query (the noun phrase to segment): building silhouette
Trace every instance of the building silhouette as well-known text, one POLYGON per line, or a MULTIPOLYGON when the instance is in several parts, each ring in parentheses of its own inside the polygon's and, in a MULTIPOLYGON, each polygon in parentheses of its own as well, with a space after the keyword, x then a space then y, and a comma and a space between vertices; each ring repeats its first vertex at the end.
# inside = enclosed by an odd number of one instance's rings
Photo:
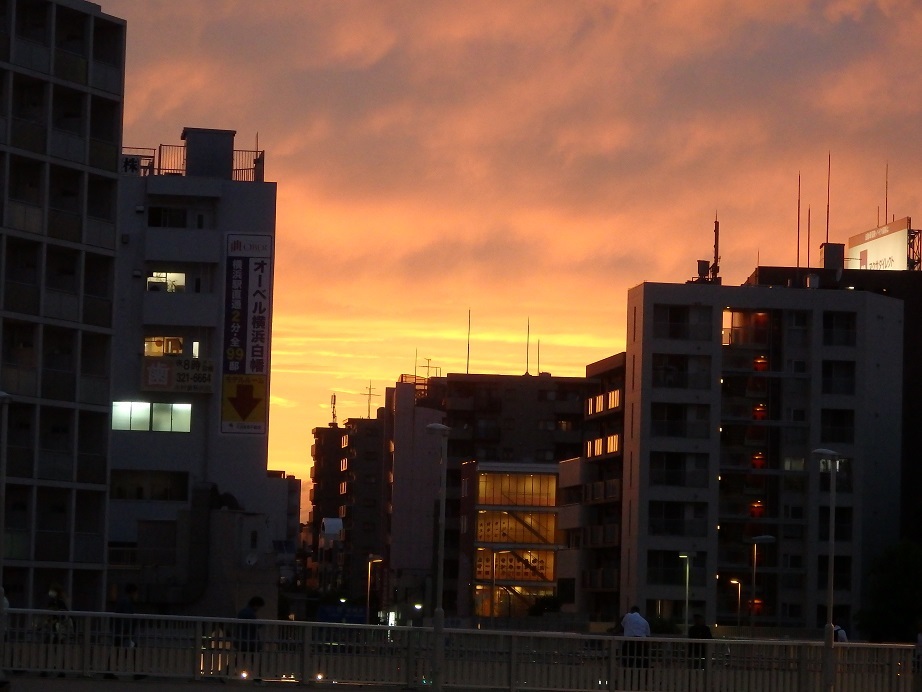
POLYGON ((0 406, 7 439, 0 439, 5 473, 0 473, 3 499, 0 575, 11 604, 18 607, 44 606, 49 584, 60 583, 71 596, 71 608, 97 610, 105 603, 106 535, 110 386, 115 304, 115 255, 119 246, 116 204, 120 153, 125 54, 125 21, 102 13, 98 5, 78 0, 9 0, 0 4, 0 157, 2 224, 0 228, 0 387, 8 396, 0 406))

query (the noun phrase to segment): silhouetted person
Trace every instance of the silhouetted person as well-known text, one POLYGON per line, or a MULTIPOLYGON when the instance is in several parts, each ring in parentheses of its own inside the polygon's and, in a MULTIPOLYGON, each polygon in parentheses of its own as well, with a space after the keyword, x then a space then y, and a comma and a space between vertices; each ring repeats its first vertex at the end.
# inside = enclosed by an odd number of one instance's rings
MULTIPOLYGON (((709 627, 705 622, 703 616, 699 614, 695 614, 693 620, 693 625, 689 626, 688 635, 689 639, 712 639, 712 633, 709 627)), ((701 642, 694 642, 689 645, 689 656, 693 667, 704 668, 707 652, 707 645, 701 642)))

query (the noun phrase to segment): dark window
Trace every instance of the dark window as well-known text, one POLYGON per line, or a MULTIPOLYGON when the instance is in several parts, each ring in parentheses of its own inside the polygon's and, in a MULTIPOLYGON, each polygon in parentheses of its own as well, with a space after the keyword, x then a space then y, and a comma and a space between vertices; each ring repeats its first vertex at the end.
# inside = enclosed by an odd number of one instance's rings
POLYGON ((151 206, 148 211, 148 227, 178 228, 187 228, 187 210, 183 208, 163 207, 159 207, 151 206))
POLYGON ((824 312, 823 317, 823 345, 828 346, 852 346, 856 345, 857 315, 852 312, 824 312))
POLYGON ((855 392, 855 382, 856 378, 855 371, 856 366, 854 361, 842 361, 824 360, 822 364, 822 390, 823 394, 828 394, 853 395, 855 392))
POLYGON ((821 413, 821 441, 825 443, 853 443, 854 439, 854 410, 848 409, 823 409, 821 413))

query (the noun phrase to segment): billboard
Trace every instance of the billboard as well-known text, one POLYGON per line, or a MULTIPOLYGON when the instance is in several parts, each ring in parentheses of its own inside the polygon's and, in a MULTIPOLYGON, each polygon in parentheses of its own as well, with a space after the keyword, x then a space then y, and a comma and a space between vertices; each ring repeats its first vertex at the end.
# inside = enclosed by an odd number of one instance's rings
POLYGON ((888 224, 851 237, 848 241, 845 263, 845 269, 893 270, 903 271, 908 269, 910 218, 906 217, 888 224))
POLYGON ((269 332, 272 295, 272 237, 261 235, 242 235, 234 234, 227 237, 225 312, 223 344, 221 431, 227 433, 266 434, 268 420, 269 332))

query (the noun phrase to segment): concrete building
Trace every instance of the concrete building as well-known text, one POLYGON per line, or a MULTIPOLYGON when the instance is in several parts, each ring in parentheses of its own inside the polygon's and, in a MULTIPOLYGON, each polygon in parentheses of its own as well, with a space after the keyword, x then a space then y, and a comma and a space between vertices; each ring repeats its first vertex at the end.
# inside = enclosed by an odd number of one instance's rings
POLYGON ((118 247, 116 206, 124 83, 125 21, 103 13, 98 5, 78 0, 7 0, 0 3, 0 335, 0 389, 9 396, 0 397, 3 430, 0 437, 2 511, 0 577, 13 607, 44 607, 49 584, 58 582, 71 596, 72 608, 94 610, 105 604, 106 522, 110 389, 116 251, 118 247))
POLYGON ((435 599, 433 588, 436 565, 436 516, 439 481, 440 437, 426 432, 426 426, 433 422, 448 425, 446 480, 447 484, 443 606, 448 617, 467 617, 473 614, 468 585, 476 558, 475 547, 461 545, 461 465, 465 462, 520 464, 547 464, 555 467, 558 461, 580 454, 582 442, 583 402, 587 392, 585 377, 554 377, 545 372, 535 376, 453 373, 443 377, 418 378, 405 375, 393 392, 389 442, 392 446, 389 551, 391 577, 397 580, 398 610, 409 605, 398 601, 403 598, 416 598, 425 590, 427 613, 432 610, 435 599))
POLYGON ((722 626, 751 625, 816 631, 826 619, 826 581, 829 558, 830 477, 814 449, 831 448, 841 456, 835 511, 835 621, 848 628, 861 598, 863 577, 877 552, 896 541, 899 533, 900 435, 901 374, 903 355, 903 304, 895 299, 867 292, 754 286, 729 287, 705 282, 680 285, 645 283, 629 291, 626 359, 621 587, 622 611, 636 602, 648 615, 682 623, 691 609, 722 626))
POLYGON ((342 427, 314 428, 313 462, 313 495, 312 523, 316 528, 316 555, 329 557, 330 553, 324 551, 323 526, 336 524, 338 537, 335 567, 328 562, 322 574, 318 574, 318 584, 322 590, 338 594, 356 603, 364 603, 368 593, 369 558, 382 555, 385 546, 384 501, 386 493, 383 446, 383 424, 381 419, 347 419, 342 427))
POLYGON ((205 592, 220 576, 203 569, 202 555, 219 547, 202 527, 210 524, 209 513, 223 508, 263 516, 234 559, 249 567, 275 568, 274 541, 296 541, 298 513, 292 502, 292 479, 267 470, 268 415, 276 191, 276 184, 263 181, 264 152, 234 150, 234 131, 186 127, 180 145, 161 145, 155 149, 125 149, 120 161, 117 254, 114 279, 117 325, 112 341, 112 379, 109 535, 111 583, 136 581, 143 601, 178 612, 203 608, 205 592))
POLYGON ((604 630, 620 618, 620 582, 623 460, 622 447, 624 428, 624 386, 625 356, 622 352, 586 366, 586 374, 589 381, 589 393, 585 403, 584 446, 582 456, 560 462, 558 499, 559 511, 559 527, 564 536, 564 548, 558 555, 558 594, 565 612, 587 615, 590 623, 604 623, 604 630))

